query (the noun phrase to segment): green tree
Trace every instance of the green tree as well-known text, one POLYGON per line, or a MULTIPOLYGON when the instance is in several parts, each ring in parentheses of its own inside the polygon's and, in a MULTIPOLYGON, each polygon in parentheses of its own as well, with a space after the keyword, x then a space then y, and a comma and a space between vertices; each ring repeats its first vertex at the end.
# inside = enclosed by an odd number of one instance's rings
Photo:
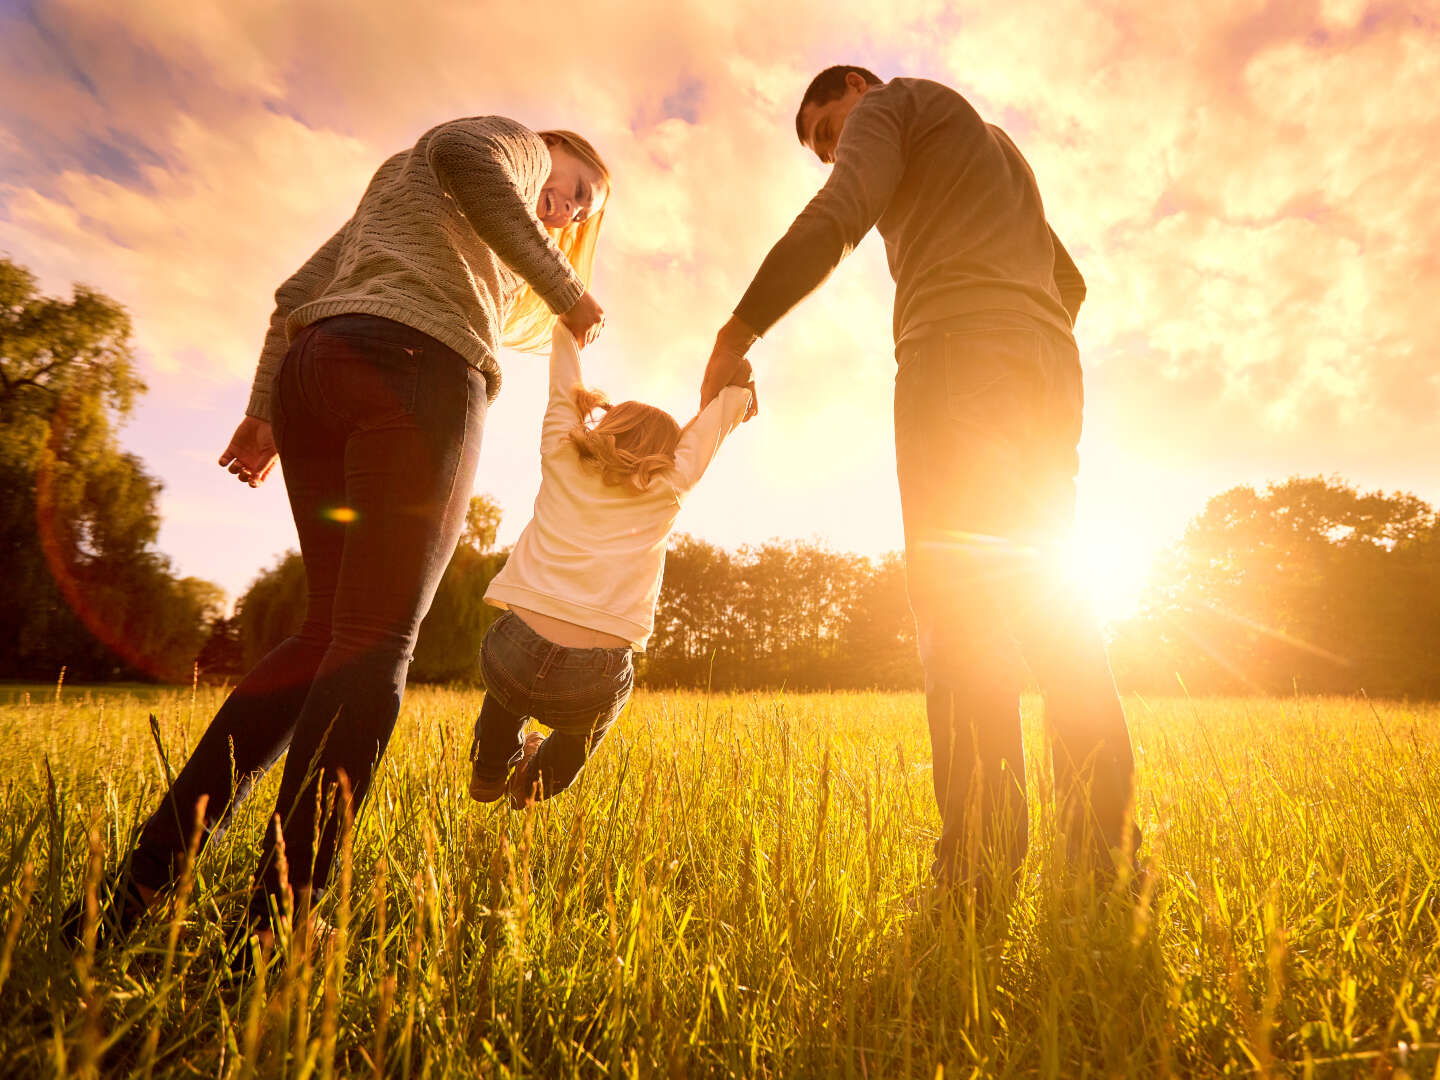
MULTIPOLYGON (((506 554, 492 550, 500 519, 500 507, 490 498, 479 494, 470 500, 466 528, 440 583, 417 639, 409 677, 418 681, 444 681, 478 679, 478 652, 484 633, 500 612, 483 601, 484 593, 504 563, 506 554)), ((299 630, 306 611, 306 576, 300 555, 292 549, 256 577, 236 607, 246 670, 255 665, 268 651, 299 630)))
POLYGON ((186 679, 222 597, 217 587, 195 579, 176 579, 169 561, 153 547, 159 527, 157 504, 160 486, 136 457, 119 449, 114 432, 145 388, 134 368, 129 317, 121 306, 94 290, 78 285, 69 300, 39 295, 33 274, 7 259, 0 259, 0 488, 7 492, 0 509, 0 551, 7 569, 7 585, 0 599, 0 675, 50 678, 64 665, 73 677, 100 678, 127 674, 186 679))
POLYGON ((733 555, 725 550, 689 534, 677 533, 671 538, 655 615, 655 628, 637 674, 648 681, 663 685, 705 685, 713 679, 718 687, 736 684, 743 640, 736 632, 735 615, 739 584, 733 555))
POLYGON ((1336 478, 1294 478, 1259 491, 1243 485, 1213 497, 1158 569, 1141 616, 1121 629, 1111 651, 1122 685, 1174 684, 1177 673, 1192 691, 1235 690, 1337 692, 1432 695, 1440 691, 1440 673, 1433 648, 1440 610, 1436 512, 1411 494, 1362 493, 1336 478))
POLYGON ((815 543, 773 541, 731 552, 684 533, 672 538, 656 614, 656 627, 640 672, 645 681, 667 685, 709 685, 719 688, 785 686, 796 688, 912 688, 921 685, 911 618, 905 594, 902 556, 893 553, 876 563, 851 553, 838 553, 815 543))
POLYGON ((299 553, 292 549, 282 554, 273 565, 258 574, 237 603, 236 616, 240 626, 239 633, 245 671, 251 669, 272 649, 286 638, 298 632, 305 617, 307 598, 305 569, 299 553))
POLYGON ((431 608, 422 624, 415 648, 412 677, 424 681, 479 680, 478 657, 483 635, 501 612, 483 601, 486 589, 504 564, 507 553, 492 551, 501 518, 500 506, 487 496, 472 496, 466 515, 466 526, 457 549, 439 585, 431 608))

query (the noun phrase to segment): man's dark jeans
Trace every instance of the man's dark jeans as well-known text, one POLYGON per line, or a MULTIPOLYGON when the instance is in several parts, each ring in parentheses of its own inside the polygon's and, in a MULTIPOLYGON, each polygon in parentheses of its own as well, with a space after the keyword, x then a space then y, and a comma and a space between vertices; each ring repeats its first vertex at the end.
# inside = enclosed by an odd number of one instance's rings
POLYGON ((538 634, 516 615, 507 611, 491 626, 482 643, 481 672, 487 689, 470 751, 473 775, 484 782, 503 778, 523 745, 522 731, 528 716, 553 729, 537 752, 536 765, 541 799, 550 798, 569 787, 624 707, 632 692, 634 675, 630 648, 569 648, 555 644, 538 634))
POLYGON ((1067 581, 1055 553, 1072 526, 1083 402, 1081 371, 1074 342, 1015 313, 991 311, 946 324, 900 349, 895 394, 897 465, 905 527, 908 588, 924 671, 935 790, 944 828, 936 849, 935 877, 943 882, 965 881, 994 859, 1003 872, 1018 870, 1028 845, 1026 787, 1019 707, 1027 667, 1044 696, 1061 824, 1076 854, 1125 845, 1134 766, 1129 736, 1098 629, 1077 589, 1067 581))
MULTIPOLYGON (((394 728, 418 629, 458 541, 475 476, 487 403, 485 379, 456 352, 410 327, 371 316, 347 315, 321 320, 296 335, 273 389, 273 426, 307 577, 307 615, 299 632, 274 648, 236 687, 205 731, 161 806, 144 826, 130 869, 137 882, 159 888, 171 882, 196 827, 197 800, 208 800, 199 827, 202 840, 220 831, 256 780, 289 748, 275 813, 281 818, 289 886, 323 888, 334 856, 340 814, 333 799, 342 772, 357 809, 394 728), (326 811, 317 819, 317 785, 326 811)), ((281 891, 273 816, 266 829, 253 912, 281 891)))

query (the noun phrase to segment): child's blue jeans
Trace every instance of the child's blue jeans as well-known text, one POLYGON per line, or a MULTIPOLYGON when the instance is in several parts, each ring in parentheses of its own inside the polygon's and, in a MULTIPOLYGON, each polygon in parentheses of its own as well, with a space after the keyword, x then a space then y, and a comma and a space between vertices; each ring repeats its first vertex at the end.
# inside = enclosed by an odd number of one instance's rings
POLYGON ((514 613, 507 611, 490 627, 482 643, 480 665, 487 692, 477 721, 470 754, 474 778, 486 781, 503 779, 523 746, 522 732, 528 716, 553 729, 536 755, 541 798, 550 798, 569 787, 627 702, 633 687, 634 674, 630 648, 570 648, 555 644, 534 631, 514 613))

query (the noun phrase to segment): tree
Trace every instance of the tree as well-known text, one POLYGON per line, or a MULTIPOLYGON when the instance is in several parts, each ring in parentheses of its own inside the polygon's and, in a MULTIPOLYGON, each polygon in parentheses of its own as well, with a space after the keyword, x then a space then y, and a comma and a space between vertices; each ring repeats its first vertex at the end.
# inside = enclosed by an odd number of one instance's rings
POLYGON ((1159 568, 1140 618, 1121 628, 1111 652, 1122 685, 1174 684, 1177 672, 1192 691, 1234 690, 1337 692, 1432 695, 1440 691, 1440 673, 1433 648, 1440 610, 1436 512, 1412 494, 1361 493, 1337 478, 1293 478, 1260 492, 1243 485, 1212 498, 1159 568))
POLYGON ((129 317, 121 306, 94 290, 78 285, 69 300, 40 296, 33 274, 8 260, 0 258, 0 484, 7 495, 0 509, 0 552, 7 569, 7 587, 0 599, 0 675, 51 678, 64 665, 73 677, 96 678, 131 674, 185 680, 222 597, 217 587, 195 579, 176 579, 168 559, 153 548, 159 525, 157 505, 160 486, 135 457, 120 450, 113 434, 145 389, 134 368, 129 317))
MULTIPOLYGON (((409 677, 419 682, 478 679, 478 652, 484 633, 500 611, 484 603, 483 595, 507 556, 491 550, 500 520, 500 509, 488 496, 475 496, 470 500, 465 531, 443 576, 417 639, 409 677)), ((306 581, 302 557, 293 550, 285 553, 273 566, 256 576, 237 606, 245 669, 253 667, 267 652, 300 628, 306 609, 306 581)))
POLYGON ((240 625, 239 633, 245 671, 250 670, 272 649, 286 638, 298 632, 305 617, 307 600, 306 577, 303 562, 298 552, 292 549, 283 553, 274 565, 258 574, 237 603, 235 616, 240 625))
POLYGON ((677 534, 669 548, 652 639, 641 670, 643 679, 658 684, 712 686, 718 688, 784 686, 796 688, 918 688, 920 676, 904 583, 903 558, 894 553, 875 563, 854 554, 834 552, 815 543, 774 541, 730 552, 686 534, 677 534))
POLYGON ((863 675, 863 682, 855 684, 885 689, 914 689, 923 685, 923 673, 918 654, 913 619, 908 600, 904 556, 897 551, 881 557, 861 582, 841 630, 840 650, 846 669, 863 675))
POLYGON ((244 650, 240 630, 240 620, 236 617, 228 618, 221 616, 212 620, 209 627, 209 634, 195 661, 199 676, 210 679, 238 676, 244 674, 244 650))
POLYGON ((492 551, 501 518, 500 507, 486 495, 471 497, 461 540, 441 581, 429 611, 418 633, 411 676, 422 681, 479 680, 478 656, 484 633, 500 614, 500 610, 483 602, 486 589, 504 564, 507 553, 492 551))
POLYGON ((482 495, 471 496, 468 506, 463 531, 459 542, 461 547, 468 547, 480 553, 487 553, 492 549, 497 537, 502 514, 500 507, 492 498, 482 495))

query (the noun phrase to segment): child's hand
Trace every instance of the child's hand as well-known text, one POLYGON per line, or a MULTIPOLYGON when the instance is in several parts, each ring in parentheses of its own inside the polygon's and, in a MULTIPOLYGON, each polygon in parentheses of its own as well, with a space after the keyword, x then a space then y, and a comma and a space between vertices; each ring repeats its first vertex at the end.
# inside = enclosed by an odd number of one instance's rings
POLYGON ((750 399, 742 422, 746 422, 753 418, 758 412, 758 403, 752 367, 748 359, 742 359, 731 377, 728 385, 744 387, 750 392, 750 399))

